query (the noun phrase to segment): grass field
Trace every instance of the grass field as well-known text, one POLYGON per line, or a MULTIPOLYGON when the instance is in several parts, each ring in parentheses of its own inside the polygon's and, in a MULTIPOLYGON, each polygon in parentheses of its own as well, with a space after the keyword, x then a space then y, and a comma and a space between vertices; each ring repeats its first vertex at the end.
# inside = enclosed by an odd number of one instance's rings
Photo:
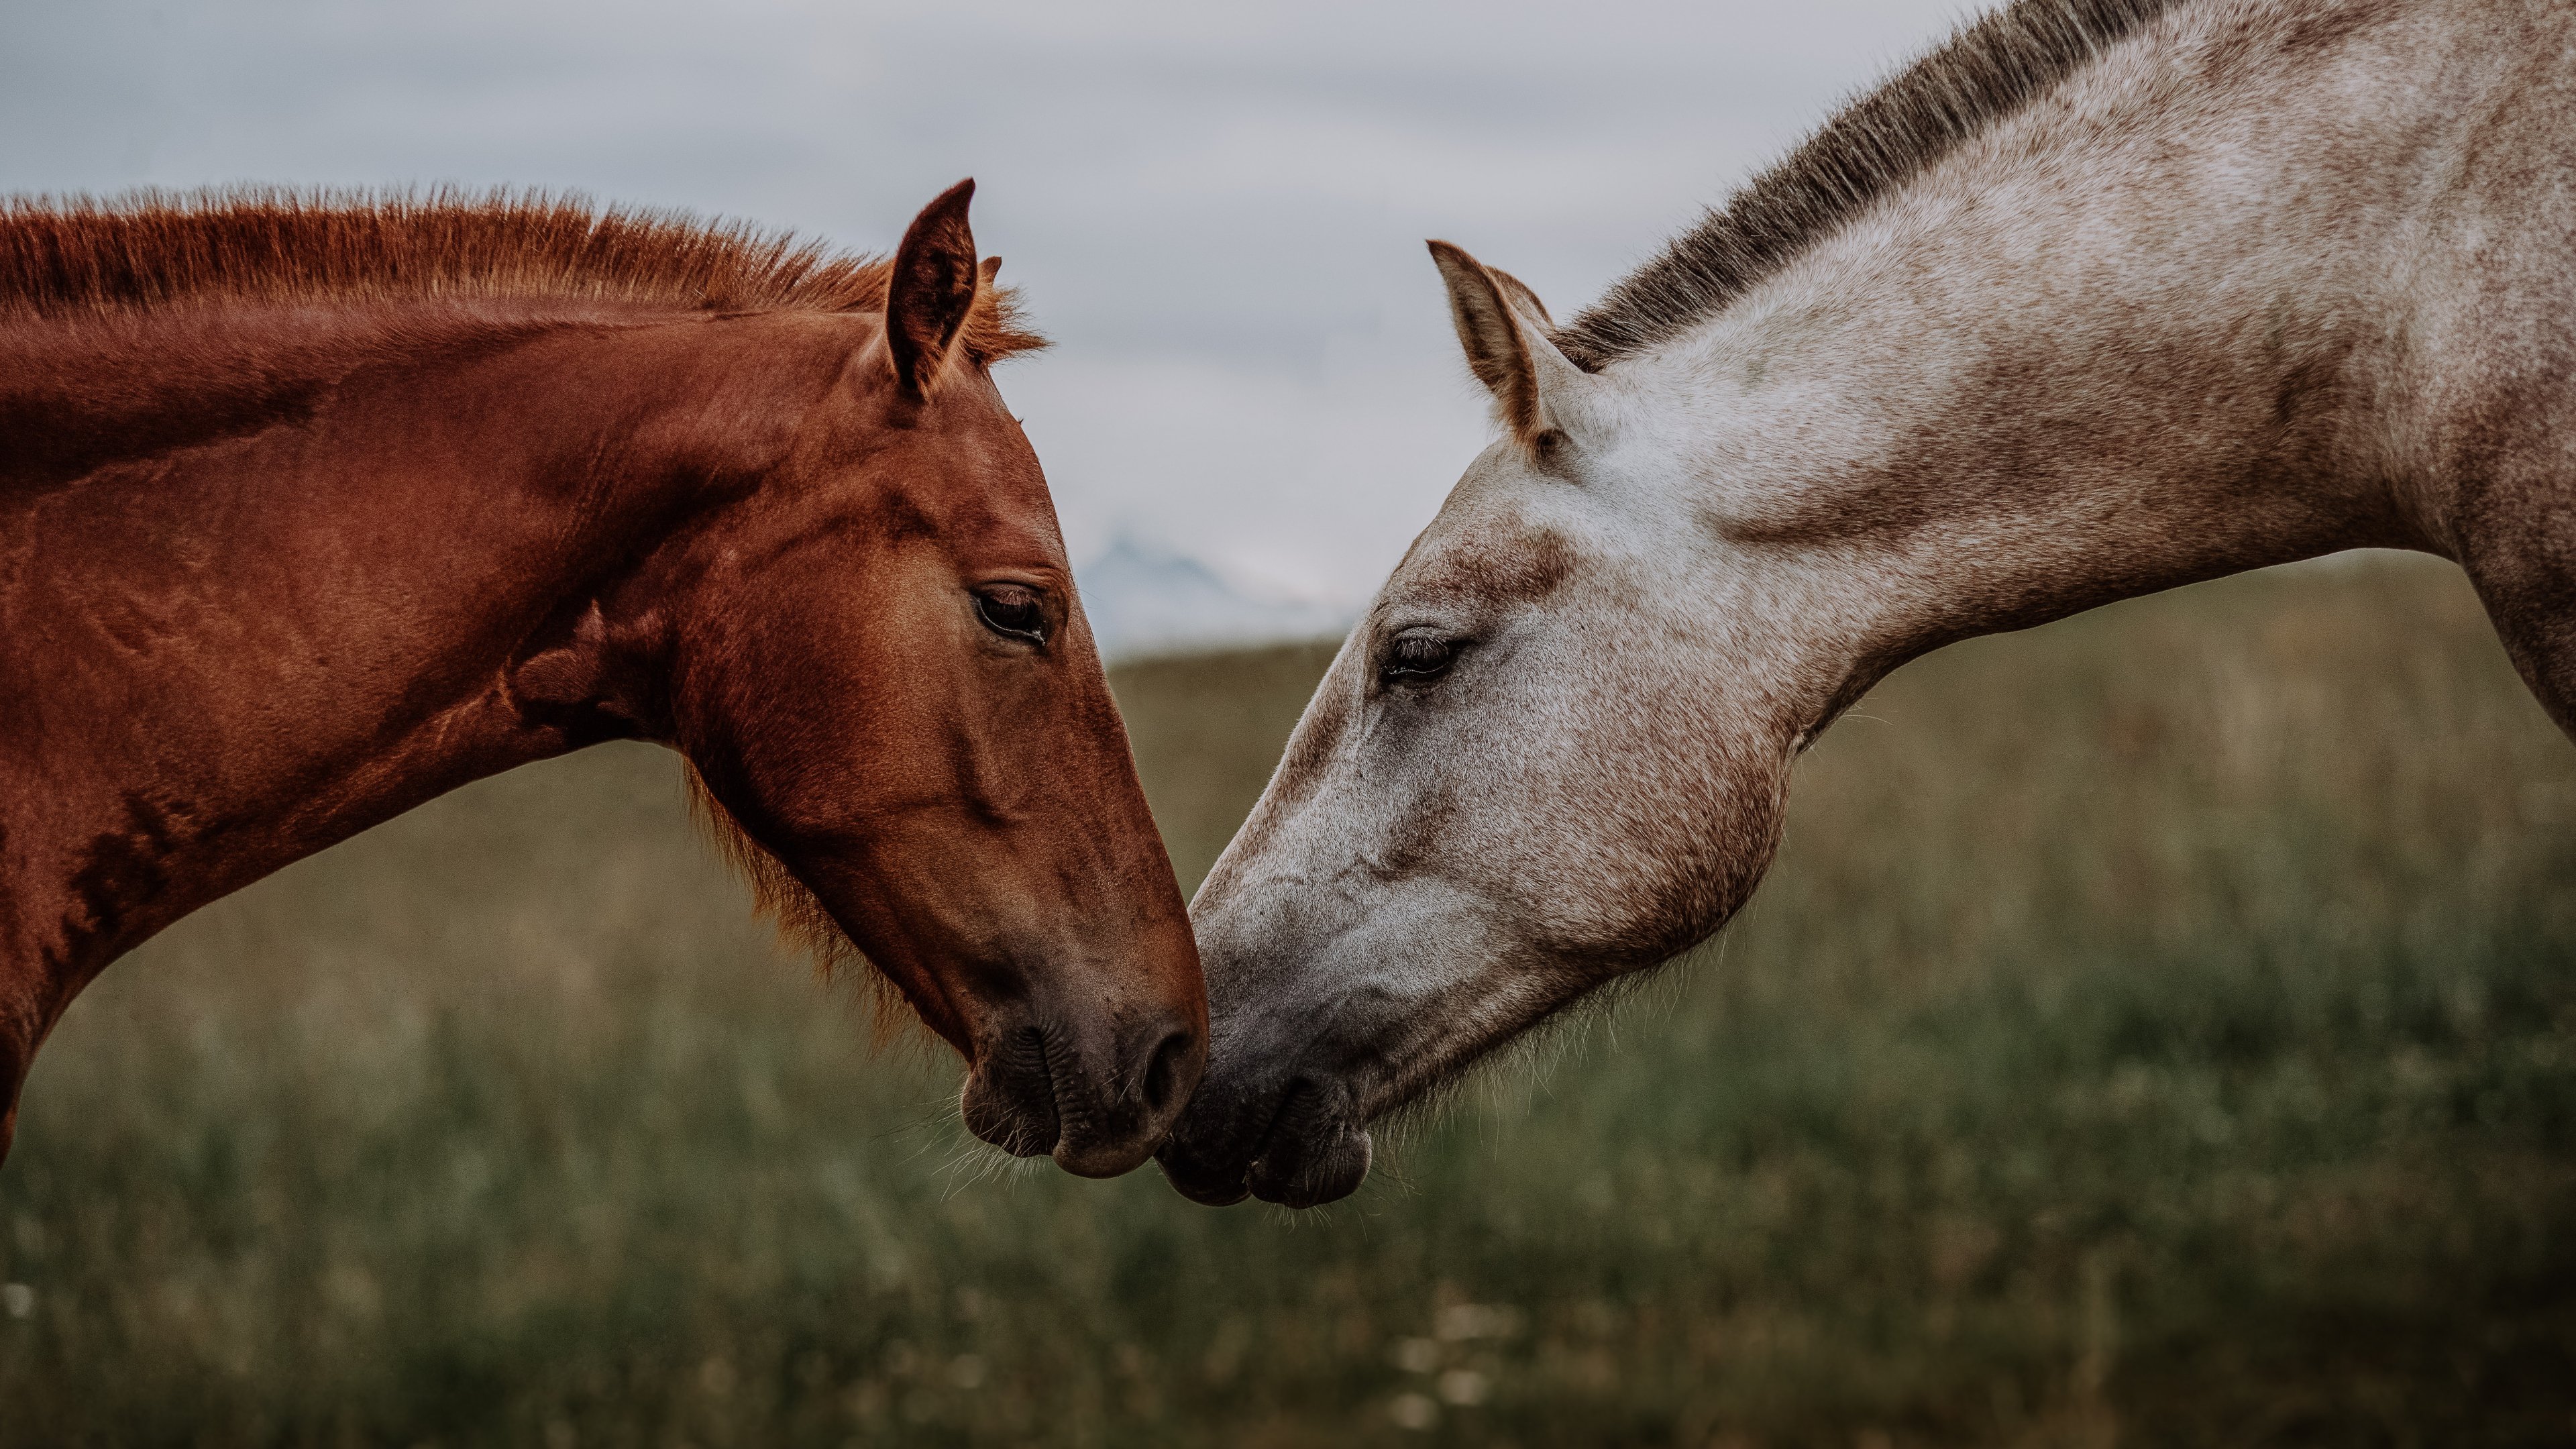
MULTIPOLYGON (((19 1445, 1668 1444, 1693 1446, 2566 1444, 2576 1437, 2576 754, 2520 688, 2455 574, 2383 559, 2214 584, 1943 653, 1891 679, 1800 767, 1787 852, 1745 918, 1682 967, 1389 1147, 1361 1195, 1319 1215, 1188 1206, 1148 1171, 1111 1184, 990 1168, 953 1122, 953 1066, 916 1048, 870 1054, 859 993, 782 962, 689 832, 673 763, 645 747, 608 748, 473 787, 205 911, 115 968, 80 1002, 37 1065, 0 1204, 0 1439, 19 1445)), ((1306 648, 1131 666, 1117 678, 1158 812, 1193 883, 1249 802, 1326 655, 1306 648)))

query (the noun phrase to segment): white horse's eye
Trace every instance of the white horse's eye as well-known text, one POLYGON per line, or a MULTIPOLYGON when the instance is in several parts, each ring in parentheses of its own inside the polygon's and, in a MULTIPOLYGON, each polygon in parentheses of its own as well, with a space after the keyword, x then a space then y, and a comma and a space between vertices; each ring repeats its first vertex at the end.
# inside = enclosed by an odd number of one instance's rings
POLYGON ((1410 633, 1399 636, 1391 642, 1381 670, 1381 678, 1388 681, 1425 681, 1443 675, 1455 661, 1459 646, 1458 640, 1438 635, 1423 633, 1410 633))

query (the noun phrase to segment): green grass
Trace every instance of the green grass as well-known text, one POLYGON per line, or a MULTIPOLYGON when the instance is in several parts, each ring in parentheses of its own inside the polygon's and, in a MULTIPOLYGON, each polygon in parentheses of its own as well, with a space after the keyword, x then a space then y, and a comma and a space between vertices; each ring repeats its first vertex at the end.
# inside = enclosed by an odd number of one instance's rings
MULTIPOLYGON (((646 748, 607 748, 470 788, 204 912, 107 973, 38 1060, 1 1203, 0 1444, 958 1444, 2563 1445, 2576 1433, 2576 755, 2513 679, 2464 586, 2445 568, 2389 560, 2234 580, 1944 652, 1887 683, 1800 768, 1787 851, 1749 913, 1715 946, 1391 1145, 1360 1196, 1320 1215, 1191 1208, 1148 1172, 1111 1184, 988 1170, 953 1123, 951 1064, 913 1049, 871 1056, 859 993, 781 962, 689 833, 672 762, 646 748)), ((1117 677, 1158 813, 1192 882, 1250 801, 1327 654, 1306 648, 1134 666, 1117 677)))

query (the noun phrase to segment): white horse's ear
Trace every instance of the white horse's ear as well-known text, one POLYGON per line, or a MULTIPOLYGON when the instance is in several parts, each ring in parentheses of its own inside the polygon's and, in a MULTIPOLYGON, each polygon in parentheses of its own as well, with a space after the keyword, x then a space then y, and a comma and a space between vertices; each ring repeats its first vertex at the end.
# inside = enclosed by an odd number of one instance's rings
POLYGON ((1534 446, 1545 433, 1559 429, 1588 378, 1551 342, 1552 319, 1532 290, 1508 274, 1482 265, 1461 248, 1435 239, 1427 244, 1446 282, 1453 321, 1472 371, 1494 396, 1500 421, 1523 446, 1534 446))

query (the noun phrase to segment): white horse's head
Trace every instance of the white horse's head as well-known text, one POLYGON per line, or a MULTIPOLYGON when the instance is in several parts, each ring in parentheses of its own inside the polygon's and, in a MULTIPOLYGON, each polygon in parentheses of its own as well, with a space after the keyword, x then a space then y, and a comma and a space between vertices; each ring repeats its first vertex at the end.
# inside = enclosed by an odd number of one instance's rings
MULTIPOLYGON (((1496 402, 1503 435, 1468 471, 1335 660, 1262 801, 1204 886, 1193 912, 1213 1013, 1210 1074, 1160 1156, 1180 1189, 1204 1202, 1247 1193, 1298 1205, 1340 1196, 1364 1176, 1372 1120, 1611 978, 1669 958, 1737 909, 1775 852, 1790 761, 1804 743, 1889 669, 1956 638, 2027 627, 2120 598, 2353 547, 2406 547, 2460 557, 2561 720, 2573 719, 2564 539, 2536 522, 2564 474, 2561 416, 2529 401, 2540 332, 2501 323, 2429 278, 2475 279, 2494 317, 2557 316, 2562 212, 2529 210, 2515 169, 2459 116, 2540 114, 2514 87, 2418 59, 2488 45, 2481 7, 2398 7, 2366 25, 2323 27, 2330 6, 2023 0, 1967 27, 1851 108, 1558 331, 1526 288, 1453 248, 1434 244, 1469 363, 1496 402), (2475 261, 2425 216, 2441 186, 2494 209, 2475 261)), ((2511 143, 2552 161, 2565 149, 2554 120, 2511 143)))
POLYGON ((1269 787, 1194 905, 1215 1030, 1210 1076, 1162 1159, 1177 1187, 1198 1200, 1314 1204, 1351 1192, 1370 1162, 1367 1124, 1608 979, 1657 963, 1715 931, 1750 890, 1776 845, 1787 766, 1840 680, 1804 681, 1781 651, 1783 602, 1800 594, 1758 568, 1712 566, 1710 526, 1672 474, 1702 468, 1661 424, 1675 400, 1641 395, 1639 383, 1581 370, 1551 342, 1548 314, 1525 286, 1444 243, 1432 243, 1471 368, 1493 396, 1504 436, 1474 462, 1347 640, 1303 718, 1269 787))

